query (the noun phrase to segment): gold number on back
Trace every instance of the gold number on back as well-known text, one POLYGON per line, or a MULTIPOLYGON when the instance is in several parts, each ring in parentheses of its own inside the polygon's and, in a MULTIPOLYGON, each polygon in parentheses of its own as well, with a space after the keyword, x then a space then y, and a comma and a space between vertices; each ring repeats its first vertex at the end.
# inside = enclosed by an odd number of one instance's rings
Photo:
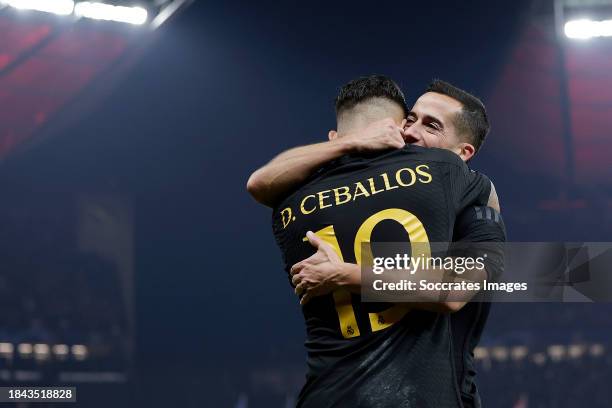
MULTIPOLYGON (((360 334, 351 300, 351 295, 349 291, 345 289, 340 289, 333 292, 333 296, 341 330, 344 338, 350 338, 359 336, 360 334)), ((342 261, 344 260, 334 229, 333 224, 314 233, 331 246, 342 261)))
MULTIPOLYGON (((354 245, 356 263, 360 266, 365 258, 370 264, 373 257, 370 244, 372 232, 379 223, 386 220, 396 221, 403 226, 407 233, 411 243, 430 243, 422 222, 413 214, 403 209, 392 208, 375 213, 363 222, 355 236, 354 245), (362 253, 362 243, 365 247, 366 252, 362 253)), ((343 288, 333 293, 337 313, 341 330, 344 338, 358 337, 360 334, 351 300, 351 293, 343 288)), ((397 304, 383 311, 376 313, 368 313, 372 332, 378 331, 389 327, 402 318, 410 310, 406 304, 397 304)), ((333 225, 330 225, 314 233, 333 247, 340 259, 344 261, 333 225)), ((430 246, 425 244, 422 248, 425 256, 430 257, 430 246)))

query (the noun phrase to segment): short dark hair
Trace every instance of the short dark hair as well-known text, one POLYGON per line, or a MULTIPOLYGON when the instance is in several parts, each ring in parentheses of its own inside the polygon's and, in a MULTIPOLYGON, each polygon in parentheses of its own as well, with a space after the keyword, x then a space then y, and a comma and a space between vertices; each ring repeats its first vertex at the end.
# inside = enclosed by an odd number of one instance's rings
POLYGON ((477 153, 484 142, 490 129, 490 125, 488 119, 485 106, 481 100, 475 96, 447 82, 437 79, 430 83, 425 92, 434 92, 448 96, 460 102, 463 106, 462 110, 456 119, 455 123, 459 131, 468 135, 477 153))
POLYGON ((385 98, 398 104, 403 110, 405 117, 409 111, 403 93, 397 84, 389 78, 383 75, 371 75, 355 79, 344 85, 341 89, 335 101, 336 115, 345 110, 351 109, 358 104, 372 98, 385 98))

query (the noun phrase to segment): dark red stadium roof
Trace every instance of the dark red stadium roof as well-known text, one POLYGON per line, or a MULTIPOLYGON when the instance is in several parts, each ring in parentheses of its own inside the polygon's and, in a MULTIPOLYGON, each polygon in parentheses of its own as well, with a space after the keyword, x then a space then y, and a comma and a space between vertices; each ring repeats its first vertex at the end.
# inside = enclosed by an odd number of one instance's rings
MULTIPOLYGON (((532 22, 524 29, 512 51, 499 79, 489 105, 494 126, 495 142, 493 149, 505 164, 529 175, 540 176, 563 180, 566 165, 562 115, 559 68, 556 38, 548 27, 532 22)), ((581 185, 612 185, 612 37, 585 41, 565 40, 566 48, 565 62, 567 71, 571 126, 571 138, 575 183, 581 185)))

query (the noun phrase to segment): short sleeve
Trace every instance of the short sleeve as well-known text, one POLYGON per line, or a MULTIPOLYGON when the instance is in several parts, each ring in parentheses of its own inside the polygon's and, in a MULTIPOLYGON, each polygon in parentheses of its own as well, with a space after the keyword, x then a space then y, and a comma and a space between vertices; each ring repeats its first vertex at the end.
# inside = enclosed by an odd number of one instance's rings
POLYGON ((453 200, 456 215, 461 212, 466 208, 472 206, 483 206, 487 205, 491 189, 491 181, 484 174, 470 170, 467 166, 462 163, 462 166, 453 166, 450 173, 451 179, 451 193, 453 200))
POLYGON ((477 245, 460 245, 468 251, 470 256, 479 257, 487 253, 485 264, 488 280, 497 281, 503 272, 504 268, 504 244, 506 241, 506 231, 504 222, 501 214, 491 207, 483 206, 473 206, 466 209, 459 214, 456 220, 453 233, 453 242, 464 243, 477 243, 477 245))

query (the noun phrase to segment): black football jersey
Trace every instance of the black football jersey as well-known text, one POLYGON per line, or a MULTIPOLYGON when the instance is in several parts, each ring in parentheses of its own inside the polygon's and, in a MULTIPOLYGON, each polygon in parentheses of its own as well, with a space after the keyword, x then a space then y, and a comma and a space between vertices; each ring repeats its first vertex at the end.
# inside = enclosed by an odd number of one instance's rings
MULTIPOLYGON (((316 252, 305 238, 306 232, 311 230, 332 246, 343 261, 360 264, 362 243, 391 242, 405 242, 408 249, 411 242, 447 242, 451 240, 456 216, 468 207, 487 204, 491 182, 484 176, 469 169, 455 153, 440 149, 428 149, 409 145, 404 148, 370 156, 345 156, 326 167, 300 188, 280 203, 273 213, 273 231, 283 256, 286 272, 295 264, 316 252)), ((341 289, 329 295, 314 298, 302 308, 307 328, 308 378, 298 400, 298 407, 458 407, 461 403, 453 361, 450 315, 408 309, 407 304, 361 303, 360 296, 341 289)))
MULTIPOLYGON (((474 301, 467 304, 459 311, 451 315, 451 324, 455 362, 456 375, 464 408, 481 408, 481 403, 476 380, 476 371, 474 359, 474 350, 479 342, 491 309, 491 303, 480 301, 474 301)), ((453 241, 478 243, 487 241, 485 264, 488 281, 498 281, 504 269, 504 250, 503 245, 506 241, 506 231, 502 216, 495 209, 488 207, 475 206, 466 209, 457 217, 454 228, 453 241)), ((478 251, 478 245, 473 250, 478 251)), ((482 254, 472 254, 476 257, 482 254)))

